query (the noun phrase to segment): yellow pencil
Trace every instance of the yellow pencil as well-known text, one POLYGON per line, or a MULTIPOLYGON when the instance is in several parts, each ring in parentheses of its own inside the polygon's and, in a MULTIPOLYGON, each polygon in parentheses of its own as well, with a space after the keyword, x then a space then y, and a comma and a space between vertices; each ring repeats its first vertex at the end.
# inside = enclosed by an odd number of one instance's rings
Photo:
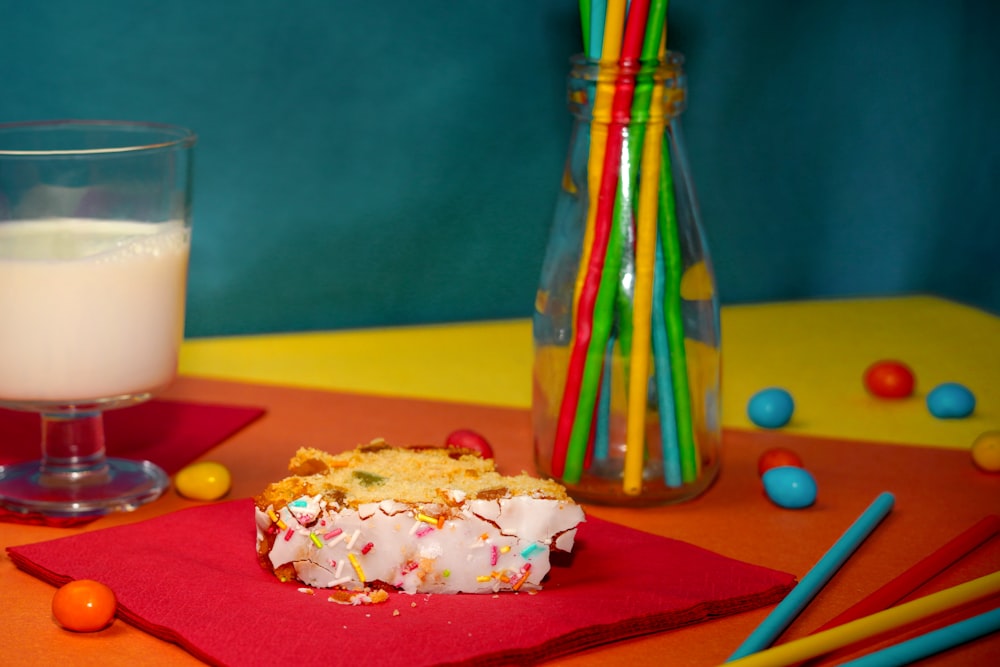
POLYGON ((829 652, 867 638, 950 609, 1000 592, 1000 570, 988 575, 914 600, 807 637, 791 641, 724 664, 728 667, 785 667, 829 652))

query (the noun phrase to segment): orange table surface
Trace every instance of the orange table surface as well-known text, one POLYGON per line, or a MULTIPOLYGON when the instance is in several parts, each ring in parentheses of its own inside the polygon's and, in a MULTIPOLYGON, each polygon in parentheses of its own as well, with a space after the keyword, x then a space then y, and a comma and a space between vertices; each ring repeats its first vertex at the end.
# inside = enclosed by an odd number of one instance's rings
MULTIPOLYGON (((899 496, 899 508, 804 614, 789 636, 808 631, 983 515, 1000 511, 1000 476, 976 472, 961 451, 975 433, 1000 426, 995 380, 1000 359, 996 346, 999 319, 937 299, 888 300, 881 310, 872 301, 754 307, 730 312, 726 387, 737 403, 751 387, 794 382, 793 393, 810 399, 787 432, 811 454, 821 481, 821 502, 811 510, 796 512, 775 509, 760 494, 753 468, 756 453, 769 442, 781 442, 782 432, 762 440, 730 409, 722 477, 700 500, 682 506, 644 510, 587 508, 595 515, 802 576, 878 490, 891 490, 899 496), (966 381, 981 399, 974 419, 937 423, 920 410, 920 397, 895 405, 879 405, 858 391, 859 374, 827 370, 885 356, 898 356, 914 363, 922 392, 928 389, 926 377, 966 381), (859 477, 849 455, 839 456, 835 443, 815 436, 941 446, 916 448, 858 444, 858 451, 877 452, 859 477), (773 335, 749 356, 777 362, 747 364, 746 340, 760 334, 738 333, 748 321, 755 327, 770 322, 773 335), (800 363, 811 351, 788 337, 812 326, 824 331, 829 340, 812 354, 813 364, 800 363), (925 476, 936 469, 948 470, 940 501, 926 497, 925 476), (876 325, 880 311, 906 315, 908 326, 885 325, 901 339, 882 341, 888 334, 876 325), (961 320, 956 327, 911 326, 949 312, 961 320), (812 396, 827 397, 826 409, 843 410, 840 420, 812 403, 812 396), (862 429, 866 420, 873 424, 871 438, 858 438, 851 429, 862 429), (841 348, 852 363, 830 361, 831 350, 841 348), (904 429, 882 429, 881 421, 907 425, 904 429), (951 341, 938 340, 942 331, 954 335, 951 341), (816 428, 827 420, 837 428, 816 428)), ((497 328, 525 334, 523 322, 416 328, 400 331, 288 335, 188 342, 182 367, 186 374, 164 395, 168 398, 263 406, 268 414, 205 456, 229 466, 235 476, 231 498, 252 495, 281 474, 291 452, 302 444, 339 449, 375 435, 406 442, 439 442, 450 429, 468 425, 490 435, 505 473, 531 468, 530 424, 518 389, 506 403, 485 398, 490 380, 474 368, 458 397, 420 383, 417 371, 433 377, 435 361, 449 354, 495 364, 494 356, 514 361, 497 370, 498 383, 515 385, 525 362, 522 337, 502 335, 495 350, 456 348, 490 338, 497 328), (243 373, 258 374, 238 382, 191 377, 200 370, 192 359, 214 348, 225 365, 225 344, 243 354, 243 373), (333 360, 350 358, 358 387, 318 386, 307 377, 333 360), (410 355, 395 372, 415 375, 400 381, 402 397, 390 397, 392 385, 375 386, 379 379, 364 374, 404 351, 410 355), (384 343, 411 339, 439 341, 422 350, 392 348, 384 343), (311 353, 298 366, 293 363, 303 339, 311 353), (367 350, 369 366, 343 350, 367 350), (282 365, 292 387, 282 386, 274 368, 282 365), (366 394, 333 393, 328 389, 352 389, 366 394), (246 351, 255 343, 258 356, 246 351)), ((16 569, 4 554, 0 566, 7 616, 0 630, 2 664, 200 664, 181 649, 118 622, 103 632, 83 636, 62 631, 49 618, 52 587, 16 569)), ((706 665, 721 662, 766 615, 765 609, 649 637, 627 641, 556 660, 552 664, 706 665)), ((65 529, 0 524, 0 546, 5 547, 140 520, 192 505, 172 492, 133 513, 106 517, 83 528, 65 529)), ((940 587, 1000 567, 995 537, 992 548, 978 551, 936 583, 940 587)), ((1000 638, 992 637, 930 660, 926 664, 983 664, 984 657, 1000 654, 1000 638)), ((221 377, 227 374, 205 362, 200 374, 221 377)), ((468 372, 442 361, 445 376, 468 372)), ((818 331, 807 340, 823 341, 818 331)))

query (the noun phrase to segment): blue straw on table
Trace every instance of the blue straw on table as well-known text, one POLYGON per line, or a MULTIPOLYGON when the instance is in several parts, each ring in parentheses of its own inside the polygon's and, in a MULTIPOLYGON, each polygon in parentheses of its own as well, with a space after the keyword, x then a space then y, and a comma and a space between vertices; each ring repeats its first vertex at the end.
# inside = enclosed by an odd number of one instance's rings
POLYGON ((659 414, 663 463, 664 483, 671 488, 681 487, 683 482, 682 476, 675 404, 666 318, 664 307, 665 274, 666 268, 661 244, 656 243, 652 307, 652 337, 654 374, 659 414))
POLYGON ((885 491, 879 495, 800 581, 730 657, 727 663, 768 648, 773 642, 791 623, 888 514, 894 506, 894 495, 885 491))
POLYGON ((906 665, 959 645, 1000 630, 1000 607, 992 610, 935 630, 842 664, 842 667, 893 667, 906 665))

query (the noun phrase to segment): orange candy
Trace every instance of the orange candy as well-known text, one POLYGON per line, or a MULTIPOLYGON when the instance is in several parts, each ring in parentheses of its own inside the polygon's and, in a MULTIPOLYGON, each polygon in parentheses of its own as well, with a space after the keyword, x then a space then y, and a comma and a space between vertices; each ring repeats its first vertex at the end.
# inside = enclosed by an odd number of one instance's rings
POLYGON ((775 467, 788 466, 804 468, 804 464, 798 455, 794 452, 788 449, 782 448, 772 448, 762 453, 758 460, 758 472, 761 477, 768 470, 775 467))
POLYGON ((973 461, 978 468, 986 472, 1000 473, 1000 430, 994 430, 985 432, 979 435, 974 442, 971 448, 971 453, 973 461))
POLYGON ((52 599, 52 613, 59 625, 68 630, 79 632, 93 632, 107 627, 112 621, 116 613, 117 603, 115 595, 109 587, 97 581, 83 579, 70 582, 57 590, 52 599))

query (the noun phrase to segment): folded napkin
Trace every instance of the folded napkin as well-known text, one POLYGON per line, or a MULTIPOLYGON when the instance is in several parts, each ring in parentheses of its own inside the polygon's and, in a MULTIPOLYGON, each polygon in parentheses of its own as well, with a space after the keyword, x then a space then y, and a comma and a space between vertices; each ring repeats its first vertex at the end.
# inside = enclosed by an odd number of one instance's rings
MULTIPOLYGON (((137 460, 148 460, 157 464, 169 474, 174 473, 261 416, 265 411, 259 408, 162 400, 156 399, 138 405, 106 412, 104 416, 107 454, 111 456, 137 460)), ((37 459, 40 455, 41 429, 39 416, 34 413, 0 409, 0 465, 37 459)), ((90 522, 93 518, 51 518, 36 514, 21 514, 0 509, 0 521, 46 525, 70 526, 90 522)))
POLYGON ((329 602, 327 592, 283 584, 259 566, 255 556, 255 529, 250 499, 198 506, 141 522, 7 549, 12 560, 22 569, 54 585, 85 577, 109 584, 118 597, 120 618, 158 637, 177 643, 205 662, 232 665, 270 665, 277 661, 303 666, 345 664, 415 667, 444 664, 492 665, 529 664, 594 646, 748 610, 779 601, 794 585, 794 576, 734 560, 683 542, 656 536, 591 517, 580 528, 570 564, 555 564, 541 592, 488 595, 409 595, 392 592, 387 603, 353 606, 329 602))

